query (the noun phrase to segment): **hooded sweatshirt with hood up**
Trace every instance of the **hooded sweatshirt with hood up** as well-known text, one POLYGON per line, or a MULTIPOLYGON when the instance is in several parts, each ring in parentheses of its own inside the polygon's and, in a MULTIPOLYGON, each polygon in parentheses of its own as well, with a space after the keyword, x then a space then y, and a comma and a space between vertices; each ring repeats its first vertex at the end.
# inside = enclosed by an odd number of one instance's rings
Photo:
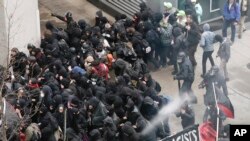
POLYGON ((205 24, 203 27, 204 32, 202 34, 200 42, 200 46, 202 47, 204 52, 211 51, 215 50, 214 49, 214 46, 213 45, 214 41, 215 33, 214 33, 210 31, 210 27, 209 24, 205 24))

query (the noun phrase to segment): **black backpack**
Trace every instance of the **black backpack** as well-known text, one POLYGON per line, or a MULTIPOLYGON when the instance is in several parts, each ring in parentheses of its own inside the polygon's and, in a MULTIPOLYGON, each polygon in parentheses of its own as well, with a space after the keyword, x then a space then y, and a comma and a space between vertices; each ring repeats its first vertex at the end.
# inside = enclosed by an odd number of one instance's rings
POLYGON ((157 31, 151 30, 149 30, 146 35, 146 39, 147 41, 152 43, 152 42, 156 43, 160 41, 160 37, 159 36, 156 32, 157 31))

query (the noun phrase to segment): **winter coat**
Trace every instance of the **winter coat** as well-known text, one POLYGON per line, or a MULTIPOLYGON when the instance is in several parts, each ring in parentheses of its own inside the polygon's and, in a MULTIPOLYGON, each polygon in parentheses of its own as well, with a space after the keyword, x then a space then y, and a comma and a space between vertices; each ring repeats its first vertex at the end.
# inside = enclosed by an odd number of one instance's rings
POLYGON ((229 10, 229 2, 226 2, 224 6, 223 12, 223 16, 225 20, 231 20, 237 22, 239 22, 241 14, 240 11, 240 7, 238 3, 234 2, 230 8, 229 10))
POLYGON ((47 112, 44 117, 41 118, 41 123, 40 128, 41 130, 42 138, 41 140, 51 141, 55 141, 55 137, 54 134, 57 129, 58 129, 58 125, 57 121, 52 115, 50 112, 47 112))
POLYGON ((191 61, 190 62, 189 58, 186 57, 184 63, 183 61, 180 65, 180 70, 178 74, 177 72, 176 79, 179 80, 185 80, 183 81, 187 80, 192 81, 194 80, 194 71, 191 61))
POLYGON ((10 62, 11 66, 12 64, 13 72, 18 73, 20 73, 20 75, 24 76, 26 66, 26 62, 27 58, 26 54, 25 54, 22 52, 18 52, 15 57, 11 58, 10 62))
POLYGON ((98 66, 92 67, 92 73, 96 74, 100 77, 102 77, 107 80, 109 77, 109 70, 107 66, 103 63, 100 63, 98 66))
POLYGON ((210 31, 210 27, 209 24, 205 24, 203 27, 204 32, 202 34, 200 42, 200 46, 202 47, 204 52, 212 51, 214 50, 214 46, 213 45, 214 41, 215 33, 210 31))
POLYGON ((224 60, 228 61, 230 57, 231 48, 230 50, 232 43, 227 37, 225 40, 224 38, 224 40, 220 45, 220 47, 217 53, 217 57, 218 56, 222 59, 226 59, 224 60))
POLYGON ((194 124, 195 122, 195 115, 193 109, 192 109, 189 107, 188 106, 185 110, 185 113, 179 113, 178 112, 177 117, 181 117, 182 120, 181 123, 184 129, 185 128, 186 128, 194 124))
POLYGON ((77 109, 78 111, 77 110, 78 114, 77 112, 76 114, 74 110, 77 108, 71 108, 73 109, 68 109, 67 112, 67 127, 70 128, 74 129, 74 130, 77 134, 81 133, 85 133, 84 132, 87 127, 87 121, 85 117, 85 113, 79 109, 77 109))
POLYGON ((145 97, 144 101, 141 107, 141 110, 140 111, 143 116, 144 117, 149 121, 153 119, 157 114, 158 113, 158 109, 154 106, 154 102, 152 98, 151 100, 151 98, 147 96, 148 97, 145 97))
POLYGON ((114 123, 113 119, 110 117, 108 117, 104 119, 104 131, 103 135, 104 141, 117 141, 116 136, 117 128, 116 130, 116 125, 114 123))
POLYGON ((34 78, 38 77, 41 72, 41 68, 40 67, 37 63, 34 63, 29 65, 29 68, 28 73, 29 71, 28 75, 30 78, 34 78))
POLYGON ((182 34, 178 36, 175 40, 173 46, 174 52, 175 50, 177 54, 178 53, 180 49, 181 50, 183 51, 187 49, 186 45, 185 42, 186 44, 186 39, 184 34, 182 34))
POLYGON ((103 104, 103 103, 98 100, 98 99, 94 97, 89 100, 89 104, 93 106, 93 109, 91 117, 91 124, 95 127, 101 127, 103 125, 103 121, 106 117, 107 113, 107 109, 106 108, 103 104))
POLYGON ((187 37, 186 36, 187 40, 187 45, 190 46, 197 45, 199 42, 201 38, 199 26, 195 23, 193 21, 190 25, 191 29, 187 31, 186 35, 187 37))
POLYGON ((131 123, 127 122, 122 126, 121 131, 120 140, 123 141, 139 141, 139 137, 135 130, 132 126, 131 123))
POLYGON ((149 30, 146 34, 146 39, 148 43, 149 41, 150 45, 152 43, 159 44, 160 38, 157 32, 153 29, 149 30))
POLYGON ((160 24, 161 26, 159 31, 160 33, 160 37, 161 43, 163 47, 167 47, 170 46, 173 39, 172 30, 173 29, 172 25, 168 23, 164 23, 164 21, 161 21, 160 24))
POLYGON ((44 94, 44 104, 49 108, 52 104, 52 95, 53 95, 52 91, 50 87, 46 85, 44 85, 42 89, 42 91, 44 94))

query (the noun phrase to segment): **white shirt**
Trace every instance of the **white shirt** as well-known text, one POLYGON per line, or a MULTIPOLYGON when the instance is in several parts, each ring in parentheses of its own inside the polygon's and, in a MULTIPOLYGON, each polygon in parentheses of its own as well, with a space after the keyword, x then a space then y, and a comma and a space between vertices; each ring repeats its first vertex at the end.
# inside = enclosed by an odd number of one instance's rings
POLYGON ((229 4, 229 10, 230 10, 233 4, 229 4))

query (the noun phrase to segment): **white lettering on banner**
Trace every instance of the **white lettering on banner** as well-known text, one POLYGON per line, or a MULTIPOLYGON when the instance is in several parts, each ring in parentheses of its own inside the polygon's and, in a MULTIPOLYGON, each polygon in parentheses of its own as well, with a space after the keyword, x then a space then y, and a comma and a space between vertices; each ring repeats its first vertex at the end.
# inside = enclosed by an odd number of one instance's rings
POLYGON ((198 136, 197 138, 196 130, 191 130, 193 131, 190 131, 181 135, 177 137, 172 139, 172 141, 198 141, 198 136))
POLYGON ((160 141, 197 141, 201 140, 199 138, 199 131, 198 126, 200 125, 194 125, 194 126, 187 128, 180 132, 172 136, 168 137, 165 138, 160 141))
POLYGON ((193 141, 198 141, 198 139, 196 135, 197 135, 196 131, 195 129, 192 133, 195 140, 193 141))
POLYGON ((188 134, 184 134, 184 138, 186 141, 190 139, 187 137, 189 137, 188 134))

